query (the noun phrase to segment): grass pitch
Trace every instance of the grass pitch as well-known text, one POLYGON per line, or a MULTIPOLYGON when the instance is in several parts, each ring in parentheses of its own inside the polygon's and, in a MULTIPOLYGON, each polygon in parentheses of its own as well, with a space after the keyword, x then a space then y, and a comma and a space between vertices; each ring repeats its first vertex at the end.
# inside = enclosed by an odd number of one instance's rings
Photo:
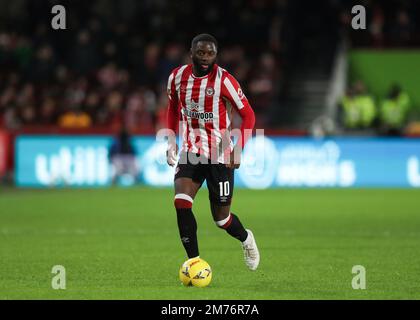
POLYGON ((178 269, 186 257, 178 235, 172 189, 161 189, 138 187, 129 189, 29 190, 7 189, 0 190, 0 299, 420 299, 420 190, 362 189, 276 189, 260 191, 236 189, 232 209, 240 218, 245 226, 253 230, 261 253, 260 268, 254 272, 248 271, 244 264, 239 242, 215 226, 210 214, 206 189, 200 190, 193 207, 198 224, 198 234, 201 257, 209 262, 213 270, 213 280, 208 288, 183 287, 178 280, 178 269), (51 270, 54 265, 63 265, 66 269, 66 290, 53 290, 51 286, 52 275, 51 270), (366 290, 352 290, 353 265, 363 265, 366 269, 366 290))

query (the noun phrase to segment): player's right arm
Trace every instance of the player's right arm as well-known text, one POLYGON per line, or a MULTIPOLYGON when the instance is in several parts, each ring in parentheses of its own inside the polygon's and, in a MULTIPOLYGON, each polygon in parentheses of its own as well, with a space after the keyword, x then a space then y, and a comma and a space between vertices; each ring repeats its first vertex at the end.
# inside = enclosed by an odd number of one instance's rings
POLYGON ((168 139, 168 148, 166 154, 167 158, 167 162, 170 166, 174 166, 176 163, 176 159, 178 152, 178 147, 176 143, 176 129, 178 125, 179 121, 178 96, 176 93, 175 82, 175 78, 176 68, 170 75, 168 79, 167 90, 168 98, 167 117, 168 139))

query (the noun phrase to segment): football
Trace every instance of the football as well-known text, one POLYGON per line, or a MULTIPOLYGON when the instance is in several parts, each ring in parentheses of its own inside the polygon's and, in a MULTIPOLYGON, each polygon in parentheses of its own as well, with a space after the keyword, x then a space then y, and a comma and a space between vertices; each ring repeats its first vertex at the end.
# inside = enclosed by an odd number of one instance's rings
POLYGON ((210 284, 212 277, 212 271, 210 266, 205 260, 198 258, 189 259, 183 263, 179 271, 179 277, 183 285, 187 286, 204 287, 208 286, 210 284))

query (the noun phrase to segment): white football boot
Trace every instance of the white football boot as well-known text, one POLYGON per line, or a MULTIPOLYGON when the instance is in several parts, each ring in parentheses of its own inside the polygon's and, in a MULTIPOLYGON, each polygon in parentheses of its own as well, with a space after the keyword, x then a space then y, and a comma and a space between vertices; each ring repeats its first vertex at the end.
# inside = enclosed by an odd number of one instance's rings
POLYGON ((249 269, 253 271, 257 269, 260 260, 260 256, 254 236, 251 230, 247 229, 245 230, 249 233, 247 238, 243 243, 242 241, 242 246, 244 254, 244 257, 245 263, 249 269))

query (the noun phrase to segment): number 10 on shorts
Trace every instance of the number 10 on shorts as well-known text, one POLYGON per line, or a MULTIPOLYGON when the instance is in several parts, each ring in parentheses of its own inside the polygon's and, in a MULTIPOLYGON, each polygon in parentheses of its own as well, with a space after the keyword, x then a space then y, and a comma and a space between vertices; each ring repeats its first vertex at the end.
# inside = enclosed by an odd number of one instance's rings
POLYGON ((220 197, 227 196, 229 196, 230 192, 230 188, 229 181, 224 181, 226 182, 219 182, 220 197))

